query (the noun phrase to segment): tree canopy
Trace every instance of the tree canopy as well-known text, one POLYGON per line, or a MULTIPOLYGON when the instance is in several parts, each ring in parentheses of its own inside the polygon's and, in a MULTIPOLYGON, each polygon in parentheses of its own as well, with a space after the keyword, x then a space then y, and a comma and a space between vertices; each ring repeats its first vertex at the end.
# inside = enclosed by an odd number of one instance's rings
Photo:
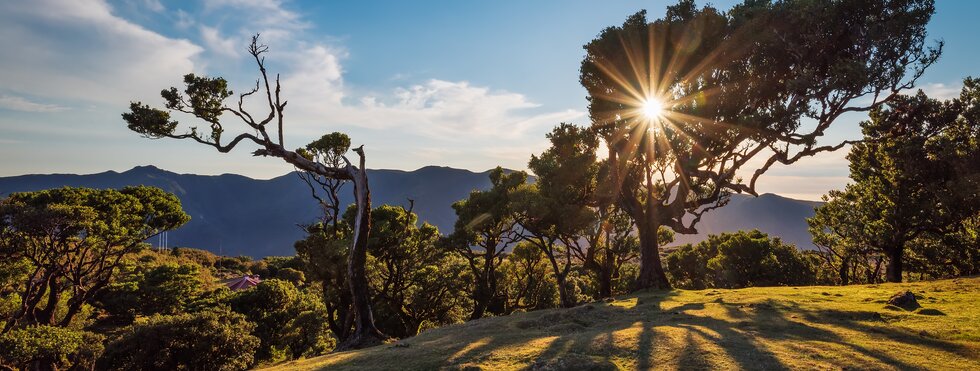
POLYGON ((693 1, 685 0, 668 7, 665 17, 649 23, 643 10, 631 16, 620 26, 607 28, 585 46, 586 54, 581 66, 580 82, 588 92, 590 119, 608 147, 614 173, 611 186, 619 192, 618 200, 637 222, 641 241, 640 287, 670 287, 660 261, 655 233, 662 224, 679 233, 693 233, 703 213, 726 204, 730 192, 756 193, 757 179, 775 164, 790 164, 817 153, 839 149, 850 142, 821 144, 817 141, 843 113, 872 110, 911 86, 939 56, 942 44, 927 47, 925 27, 935 9, 931 0, 821 2, 794 0, 771 2, 747 1, 723 12, 711 6, 698 8, 693 1), (746 173, 750 174, 746 183, 739 178, 746 173))

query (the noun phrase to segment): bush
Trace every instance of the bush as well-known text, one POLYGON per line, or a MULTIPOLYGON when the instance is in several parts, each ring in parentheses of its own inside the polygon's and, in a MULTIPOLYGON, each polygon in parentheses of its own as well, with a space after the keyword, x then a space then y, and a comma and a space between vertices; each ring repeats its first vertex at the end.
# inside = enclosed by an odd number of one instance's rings
POLYGON ((816 283, 816 273, 811 259, 807 258, 792 245, 785 244, 778 238, 772 238, 757 230, 747 232, 743 231, 709 236, 708 240, 695 245, 685 245, 668 254, 666 258, 667 272, 677 286, 696 289, 702 289, 707 287, 728 288, 738 288, 752 286, 809 285, 816 283))
POLYGON ((215 264, 218 260, 218 256, 206 250, 183 247, 177 247, 172 250, 172 254, 176 257, 197 263, 203 267, 208 268, 214 267, 215 264))
POLYGON ((275 362, 297 357, 321 354, 332 347, 333 341, 328 337, 327 314, 323 304, 316 295, 300 291, 292 284, 286 281, 274 279, 264 281, 252 289, 237 292, 229 301, 233 310, 246 316, 248 320, 257 324, 252 333, 261 341, 255 357, 257 361, 275 362))
POLYGON ((170 316, 157 315, 138 322, 126 329, 121 337, 108 345, 105 354, 99 362, 99 369, 178 370, 185 369, 216 370, 244 370, 253 364, 255 352, 259 345, 259 340, 251 334, 255 326, 239 314, 226 311, 210 311, 201 313, 170 316))
POLYGON ((184 311, 186 305, 202 293, 204 284, 201 279, 201 274, 199 266, 195 264, 184 264, 178 265, 166 264, 152 268, 145 273, 139 285, 139 305, 143 314, 176 314, 184 311))
POLYGON ((41 325, 12 330, 0 336, 0 359, 4 363, 20 369, 45 368, 49 369, 70 368, 90 368, 94 360, 102 351, 101 345, 103 337, 93 333, 52 326, 41 325))

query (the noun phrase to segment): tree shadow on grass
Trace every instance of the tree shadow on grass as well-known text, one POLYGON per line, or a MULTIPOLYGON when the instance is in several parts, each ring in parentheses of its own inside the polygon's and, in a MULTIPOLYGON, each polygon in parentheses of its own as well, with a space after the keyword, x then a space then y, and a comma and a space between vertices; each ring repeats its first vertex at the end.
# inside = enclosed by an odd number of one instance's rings
MULTIPOLYGON (((868 324, 878 314, 864 311, 804 310, 792 302, 735 303, 722 301, 687 303, 672 307, 664 307, 662 302, 678 293, 674 291, 642 293, 634 307, 595 303, 568 309, 538 311, 511 317, 490 318, 428 331, 416 337, 401 340, 397 345, 387 345, 355 353, 334 355, 337 359, 325 367, 332 369, 479 369, 488 364, 543 366, 554 369, 582 369, 605 370, 627 363, 638 369, 649 369, 674 364, 679 368, 704 369, 716 367, 706 355, 713 349, 720 349, 731 362, 743 369, 785 369, 789 368, 765 345, 768 340, 787 342, 786 349, 796 349, 791 344, 817 344, 822 352, 835 352, 819 344, 840 344, 872 360, 905 369, 919 367, 902 361, 883 351, 854 344, 836 332, 804 323, 823 324, 885 337, 892 341, 972 358, 977 356, 959 344, 915 335, 903 330, 868 324), (728 319, 712 317, 699 313, 712 305, 721 305, 728 319), (617 343, 624 336, 632 338, 624 344, 617 343)), ((840 363, 837 357, 823 357, 819 362, 840 363)), ((841 368, 853 364, 835 364, 841 368)))

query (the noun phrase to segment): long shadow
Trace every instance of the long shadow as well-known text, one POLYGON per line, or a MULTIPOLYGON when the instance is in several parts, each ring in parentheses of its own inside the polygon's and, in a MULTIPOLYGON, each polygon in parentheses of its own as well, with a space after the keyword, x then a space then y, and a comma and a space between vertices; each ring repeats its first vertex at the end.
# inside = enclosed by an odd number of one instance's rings
POLYGON ((927 347, 934 351, 946 352, 965 357, 978 357, 977 352, 954 342, 946 341, 912 333, 903 329, 869 325, 865 322, 879 322, 886 323, 879 313, 870 311, 846 311, 828 309, 811 311, 803 315, 810 322, 830 324, 865 333, 879 335, 893 341, 911 345, 927 347))
MULTIPOLYGON (((528 358, 515 360, 530 365, 540 365, 573 355, 608 361, 615 357, 627 357, 634 353, 637 369, 655 369, 656 350, 662 336, 656 328, 684 328, 686 341, 676 358, 682 368, 710 368, 701 355, 702 350, 695 338, 700 337, 709 341, 725 352, 730 359, 743 369, 788 369, 764 344, 762 340, 785 340, 803 342, 821 342, 841 344, 864 356, 903 369, 918 368, 881 351, 853 344, 835 332, 787 318, 789 314, 813 323, 828 324, 861 332, 881 335, 893 341, 969 357, 977 357, 970 350, 956 343, 914 335, 902 330, 870 325, 863 322, 875 320, 875 312, 803 309, 794 303, 769 301, 751 304, 719 301, 686 303, 676 307, 664 308, 662 303, 677 292, 643 292, 637 305, 630 308, 594 303, 569 309, 547 310, 525 314, 520 318, 491 318, 432 330, 417 337, 400 340, 405 346, 384 345, 383 349, 371 351, 372 360, 382 357, 388 362, 381 368, 418 369, 448 368, 484 361, 495 351, 506 348, 519 349, 528 342, 554 337, 540 352, 526 354, 528 358), (612 334, 639 325, 636 353, 624 349, 616 349, 612 334), (731 320, 719 319, 687 312, 705 309, 706 304, 721 306, 731 320), (479 339, 479 344, 458 343, 461 332, 470 338, 479 339), (427 359, 426 363, 404 363, 410 359, 427 359), (597 344, 600 349, 589 348, 597 344)), ((332 364, 331 368, 363 368, 361 362, 367 355, 360 353, 332 364)))

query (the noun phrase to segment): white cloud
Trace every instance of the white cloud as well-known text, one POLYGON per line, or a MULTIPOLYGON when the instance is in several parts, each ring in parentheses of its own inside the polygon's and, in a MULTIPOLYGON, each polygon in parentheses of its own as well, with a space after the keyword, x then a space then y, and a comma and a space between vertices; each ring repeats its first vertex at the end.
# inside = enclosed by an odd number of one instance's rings
POLYGON ((204 0, 204 11, 210 15, 227 18, 234 18, 234 21, 242 25, 236 33, 243 35, 251 35, 255 33, 261 34, 268 44, 289 41, 296 32, 309 28, 310 24, 302 19, 299 13, 286 9, 282 1, 278 0, 204 0))
POLYGON ((17 111, 32 112, 58 112, 66 110, 68 108, 56 105, 33 102, 21 97, 2 94, 0 94, 0 108, 3 108, 17 111))
POLYGON ((931 98, 944 100, 959 97, 962 87, 961 85, 952 85, 941 83, 931 83, 923 85, 920 89, 931 98))
POLYGON ((230 57, 239 57, 244 49, 240 41, 229 38, 225 38, 221 36, 219 30, 215 28, 201 25, 200 28, 201 37, 208 50, 223 56, 230 57))
POLYGON ((203 49, 189 41, 165 37, 114 15, 110 6, 104 1, 39 0, 28 2, 3 2, 0 6, 0 48, 11 52, 0 54, 0 63, 6 70, 17 72, 0 74, 0 86, 17 94, 63 100, 74 100, 91 103, 107 103, 117 107, 124 106, 130 99, 155 95, 160 88, 171 84, 183 74, 195 70, 194 58, 203 49))

